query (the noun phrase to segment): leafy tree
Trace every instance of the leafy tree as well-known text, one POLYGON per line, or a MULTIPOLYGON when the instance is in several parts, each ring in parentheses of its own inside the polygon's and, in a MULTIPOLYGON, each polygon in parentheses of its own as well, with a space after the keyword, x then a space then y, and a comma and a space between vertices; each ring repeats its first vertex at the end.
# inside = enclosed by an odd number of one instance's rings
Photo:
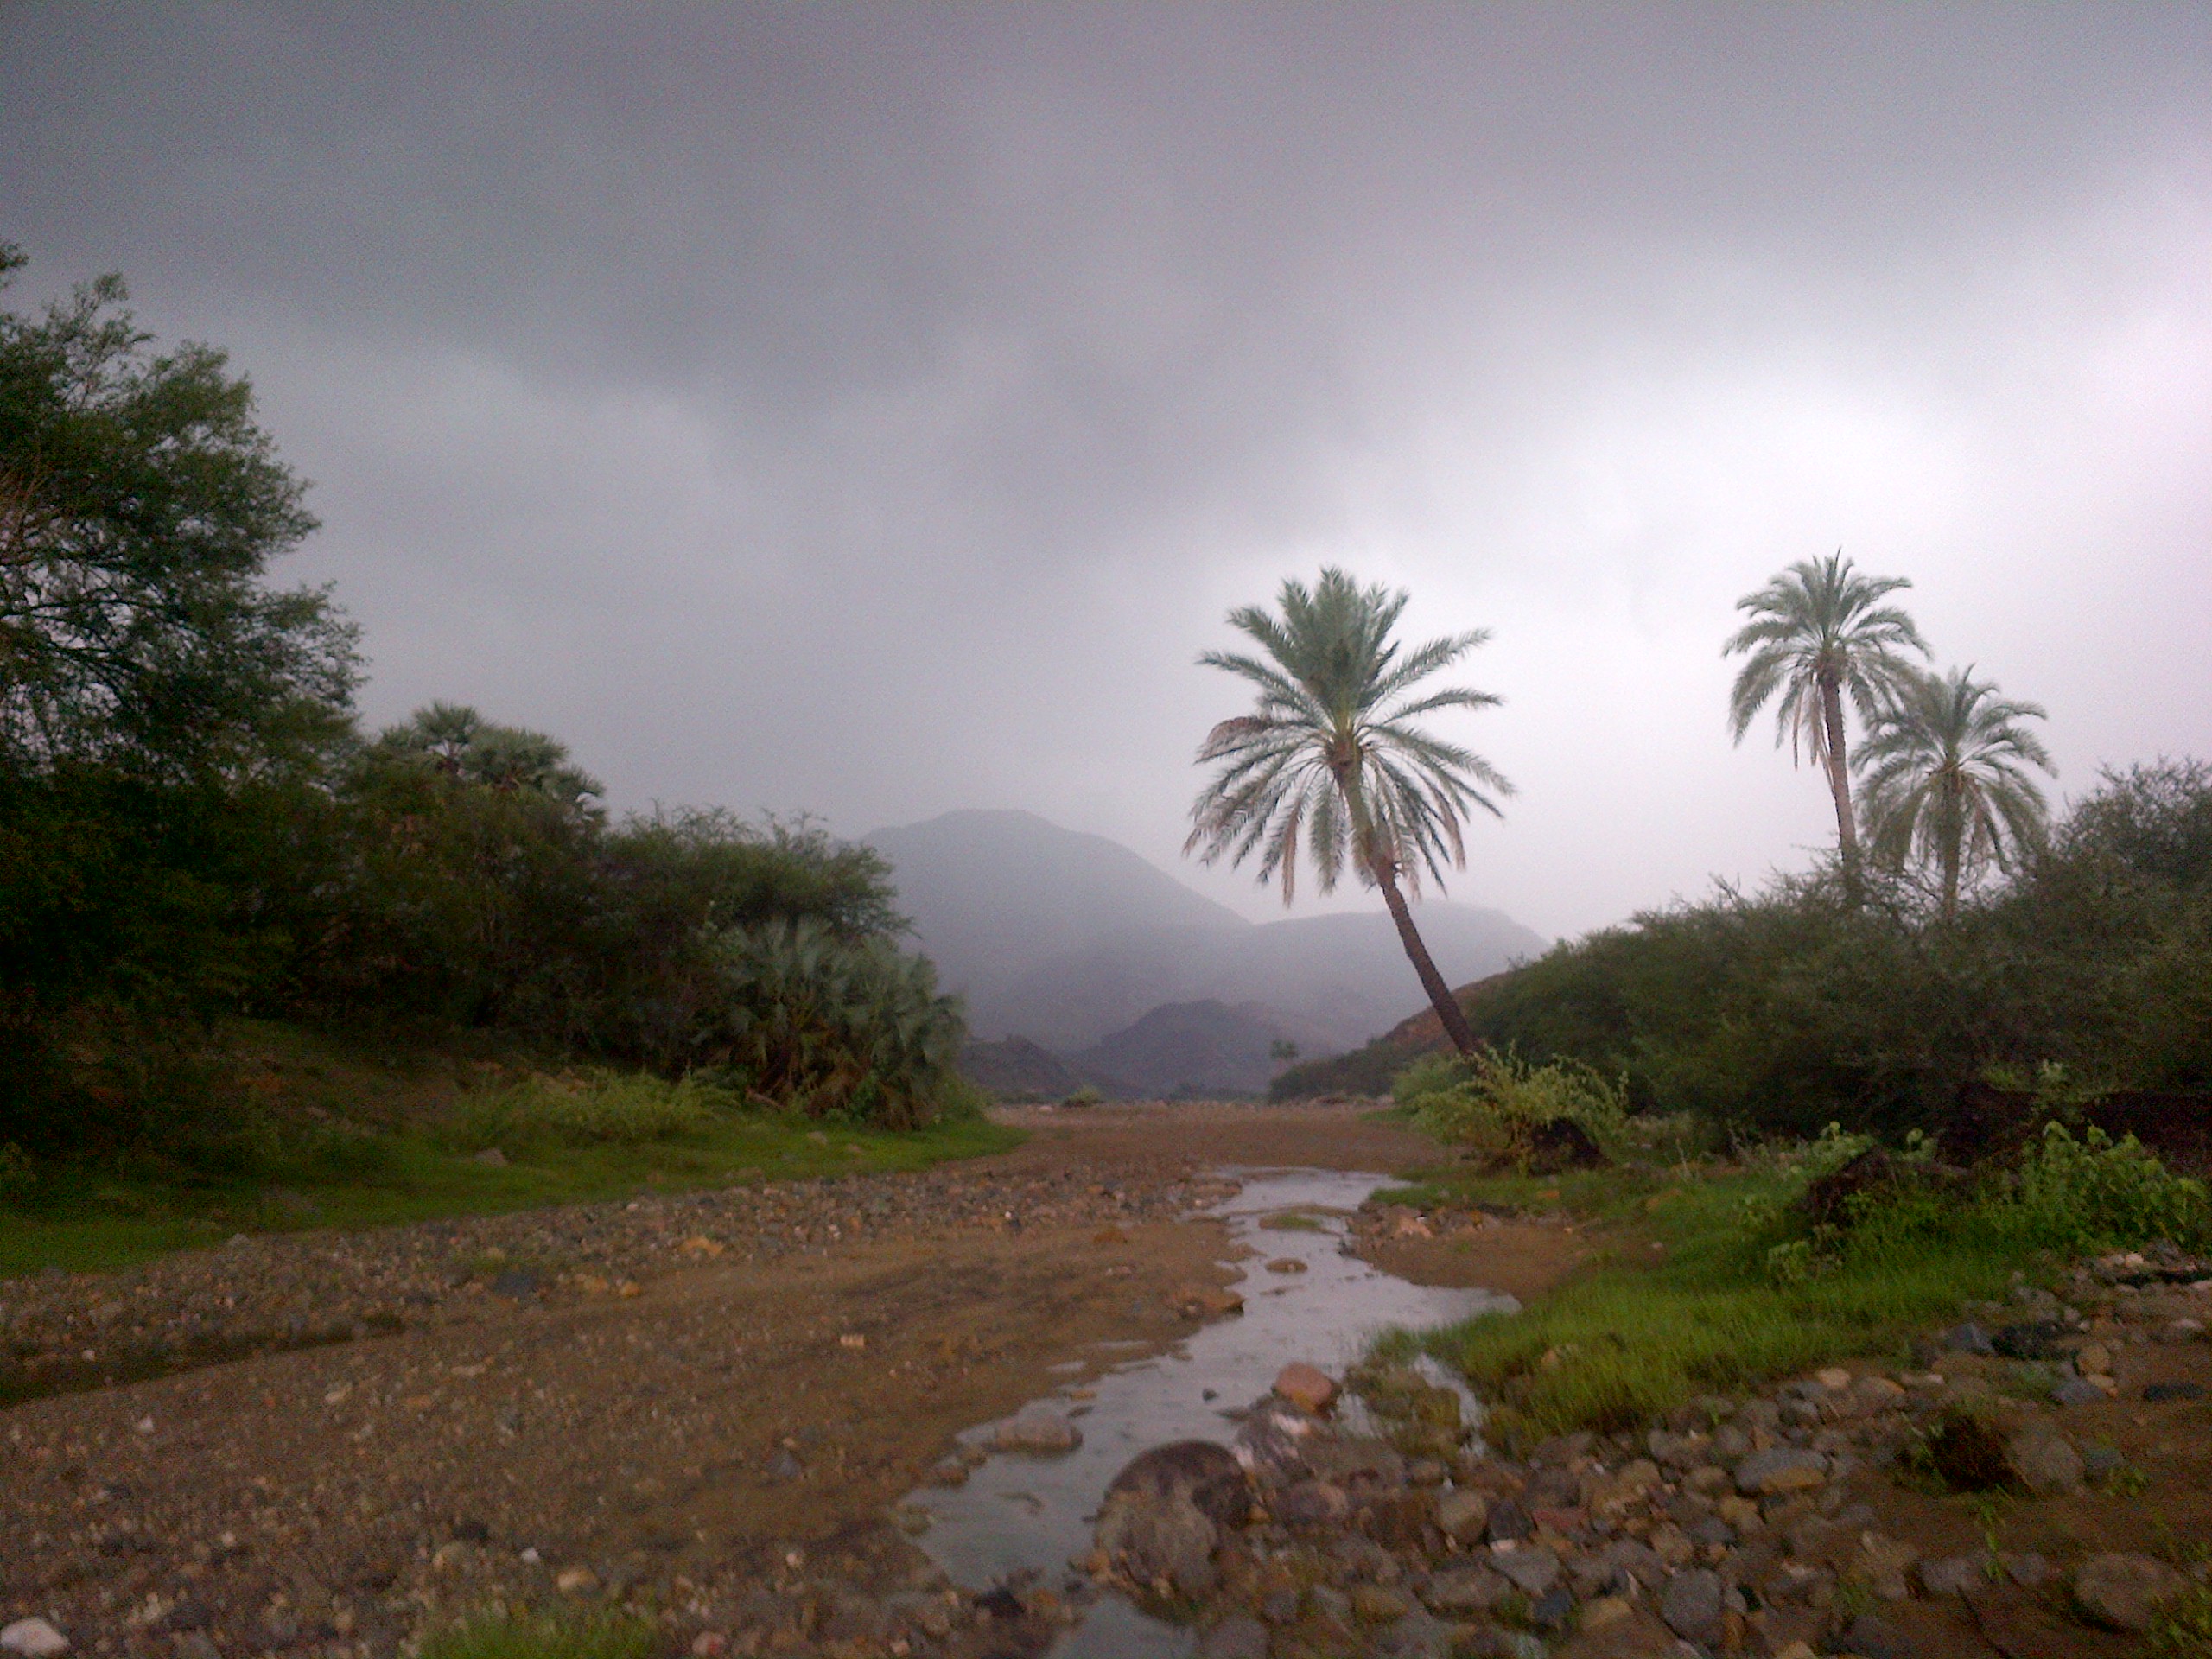
POLYGON ((1389 637, 1409 595, 1357 584, 1344 570, 1325 568, 1314 588, 1286 579, 1279 594, 1280 617, 1258 606, 1236 608, 1228 619, 1265 653, 1206 652, 1199 661, 1245 679, 1259 692, 1256 711, 1217 723, 1198 752, 1199 764, 1223 763, 1195 802, 1185 852, 1238 865, 1256 853, 1262 882, 1278 878, 1288 905, 1301 853, 1310 855, 1323 892, 1330 892, 1348 867, 1361 881, 1379 888, 1425 990, 1455 1046, 1470 1054, 1475 1043, 1463 1014, 1420 937, 1399 882, 1416 891, 1424 869, 1441 886, 1443 864, 1465 868, 1464 822, 1471 808, 1500 813, 1493 796, 1510 795, 1513 786, 1483 757, 1422 730, 1420 718, 1444 709, 1495 707, 1497 696, 1465 688, 1421 690, 1421 683, 1488 639, 1484 629, 1442 637, 1406 652, 1389 637))
MULTIPOLYGON (((342 730, 355 677, 354 633, 322 590, 272 590, 262 583, 269 561, 295 546, 315 525, 302 504, 304 489, 255 421, 250 385, 229 373, 223 353, 195 344, 158 356, 125 310, 123 282, 111 275, 86 285, 38 318, 0 312, 0 766, 36 773, 70 761, 102 763, 154 779, 247 775, 316 749, 342 730)), ((0 283, 23 259, 0 245, 0 283)))
MULTIPOLYGON (((0 1110, 26 1141, 151 1132, 162 1103, 82 1078, 84 1053, 188 1052, 212 1013, 246 997, 284 954, 286 941, 259 904, 329 753, 346 734, 356 668, 353 632, 323 592, 270 588, 266 568, 311 529, 303 490, 255 421, 251 390, 215 350, 192 344, 160 354, 129 317, 121 280, 109 276, 37 315, 0 310, 0 1110)), ((0 286, 23 261, 13 247, 0 246, 0 286)))
POLYGON ((474 708, 438 702, 416 712, 406 723, 386 730, 378 744, 396 754, 421 756, 448 776, 503 791, 528 791, 575 811, 588 810, 590 798, 604 794, 601 783, 570 762, 568 746, 543 733, 487 722, 474 708))
POLYGON ((1866 775, 1863 806, 1872 857, 1883 864, 1900 868, 1910 858, 1936 870, 1942 916, 1955 917, 1961 887, 1990 866, 2010 868, 2018 852, 2040 842, 2048 809, 2029 767, 2054 772, 2047 751, 2024 722, 2045 718, 2040 706, 1999 698, 1993 683, 1975 680, 1969 667, 1942 677, 1916 672, 1905 680, 1894 703, 1876 712, 1857 762, 1866 775))
POLYGON ((1807 755, 1826 772, 1836 813, 1839 851, 1847 891, 1855 900, 1859 889, 1859 858, 1852 800, 1843 704, 1847 695, 1864 721, 1872 718, 1904 688, 1914 668, 1904 653, 1929 650, 1910 619, 1901 608, 1879 602, 1889 594, 1911 586, 1907 578, 1863 576, 1840 551, 1822 560, 1797 562, 1761 589, 1738 601, 1736 608, 1752 618, 1724 645, 1724 654, 1748 656, 1731 690, 1731 734, 1738 744, 1764 705, 1777 698, 1777 745, 1789 738, 1794 761, 1807 755))

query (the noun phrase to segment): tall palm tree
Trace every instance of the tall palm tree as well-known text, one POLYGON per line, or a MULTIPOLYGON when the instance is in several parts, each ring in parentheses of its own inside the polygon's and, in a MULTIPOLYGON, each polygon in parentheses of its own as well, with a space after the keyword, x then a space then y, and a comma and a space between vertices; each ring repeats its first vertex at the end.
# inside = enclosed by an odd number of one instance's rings
POLYGON ((1803 754, 1825 770, 1836 814, 1840 855, 1847 890, 1856 901, 1859 855, 1852 803, 1843 705, 1847 695, 1864 721, 1891 702, 1916 667, 1904 656, 1907 650, 1928 656, 1929 647, 1903 609, 1879 602, 1888 594, 1912 585, 1907 578, 1861 575, 1840 551, 1823 560, 1798 562, 1735 606, 1752 619, 1726 641, 1723 655, 1749 654, 1731 692, 1730 715, 1732 737, 1738 744, 1760 710, 1777 696, 1777 746, 1788 737, 1795 762, 1803 754))
POLYGON ((1238 866, 1256 852, 1262 882, 1279 878, 1286 906, 1292 900, 1300 852, 1310 854, 1322 892, 1331 892, 1346 868, 1381 891, 1408 955, 1448 1036, 1463 1054, 1475 1046, 1465 1016, 1421 938, 1399 883, 1417 893, 1423 869, 1441 886, 1443 862, 1465 868, 1464 821, 1471 808, 1500 814, 1493 797, 1512 794, 1512 785, 1484 758, 1420 729, 1420 717, 1448 709, 1481 709, 1498 703, 1497 696, 1465 688, 1414 689, 1488 639, 1484 629, 1443 637, 1404 652, 1389 637, 1409 595, 1377 586, 1362 588, 1342 569, 1329 568, 1312 590, 1294 579, 1281 584, 1279 617, 1257 606, 1232 610, 1228 620, 1260 645, 1262 655, 1207 651, 1199 660, 1246 679, 1259 691, 1256 711, 1219 722, 1199 749, 1199 764, 1223 763, 1195 801, 1185 853, 1238 866))
POLYGON ((1975 680, 1970 666, 1942 677, 1916 672, 1893 705, 1876 715, 1858 760, 1866 775, 1863 804, 1871 855, 1878 861, 1899 867, 1910 857, 1938 871, 1942 914, 1955 917, 1961 885, 1992 863, 2005 868, 2020 849, 2041 839, 2047 804, 2028 767, 2055 775, 2055 768, 2039 739, 2023 722, 2046 717, 2040 705, 2001 699, 1993 683, 1975 680))

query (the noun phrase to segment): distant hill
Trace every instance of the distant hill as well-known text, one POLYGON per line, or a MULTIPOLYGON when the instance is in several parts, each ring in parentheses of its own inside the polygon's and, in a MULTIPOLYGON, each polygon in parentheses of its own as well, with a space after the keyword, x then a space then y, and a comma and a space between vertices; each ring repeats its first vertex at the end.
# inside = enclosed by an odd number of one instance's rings
POLYGON ((1058 1057, 1024 1038, 1014 1037, 994 1041, 971 1041, 963 1047, 959 1064, 960 1071, 974 1084, 997 1101, 1038 1101, 1062 1099, 1090 1081, 1058 1057))
MULTIPOLYGON (((1119 844, 1018 811, 962 811, 865 837, 893 866, 900 903, 948 988, 964 994, 978 1038, 1026 1037, 1065 1058, 1085 1053, 1167 1005, 1217 1003, 1289 1036, 1309 1055, 1352 1048, 1391 1024, 1419 987, 1380 902, 1369 912, 1340 912, 1256 925, 1196 893, 1119 844)), ((1439 968, 1453 982, 1474 979, 1542 950, 1547 941, 1500 912, 1432 899, 1415 910, 1439 968)), ((1192 1047, 1187 1064, 1215 1076, 1192 1047)), ((1137 1069, 1155 1080, 1165 1074, 1149 1062, 1137 1069)))
POLYGON ((1156 1007, 1130 1025, 1071 1058, 1073 1065, 1109 1094, 1129 1098, 1262 1095, 1283 1063, 1273 1056, 1276 1043, 1296 1040, 1260 1005, 1231 1006, 1210 999, 1156 1007))
MULTIPOLYGON (((1449 1045, 1434 1008, 1426 1007, 1352 1052, 1319 1058, 1283 1070, 1271 1080, 1268 1094, 1274 1099, 1299 1099, 1339 1094, 1376 1096, 1386 1095, 1399 1071, 1425 1053, 1445 1052, 1449 1045)), ((1482 1003, 1510 979, 1510 972, 1500 972, 1455 988, 1454 998, 1471 1018, 1482 1003)))

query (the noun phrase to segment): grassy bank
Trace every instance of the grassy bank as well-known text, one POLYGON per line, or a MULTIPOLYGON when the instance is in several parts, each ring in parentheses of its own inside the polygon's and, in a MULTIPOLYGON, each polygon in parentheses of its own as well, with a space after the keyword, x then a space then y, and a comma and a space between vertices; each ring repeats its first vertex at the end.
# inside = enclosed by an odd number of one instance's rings
POLYGON ((1733 1392, 1838 1359, 1877 1355, 1901 1360, 1914 1334, 1960 1318, 1963 1302, 2002 1298, 2018 1273, 2043 1282, 2067 1259, 2089 1250, 2164 1238, 2201 1247, 2208 1231, 2205 1191, 2130 1147, 2054 1140, 2018 1173, 1965 1194, 1905 1193, 1865 1206, 1847 1232, 1812 1229, 1793 1208, 1811 1178, 1839 1160, 1814 1147, 1744 1165, 1612 1169, 1553 1180, 1446 1175, 1408 1193, 1414 1200, 1566 1208, 1603 1243, 1588 1269, 1518 1315, 1480 1318, 1413 1338, 1464 1374, 1492 1403, 1495 1431, 1517 1443, 1583 1428, 1620 1433, 1662 1419, 1700 1394, 1733 1392))
POLYGON ((383 1049, 342 1044, 274 1027, 243 1033, 239 1086, 253 1127, 223 1158, 193 1167, 142 1151, 0 1168, 0 1277, 47 1269, 111 1270, 174 1250, 213 1246, 238 1233, 362 1228, 767 1180, 913 1169, 1009 1148, 1022 1137, 978 1116, 958 1116, 925 1129, 895 1132, 779 1114, 712 1090, 668 1084, 640 1075, 596 1074, 549 1079, 532 1070, 529 1055, 383 1049))

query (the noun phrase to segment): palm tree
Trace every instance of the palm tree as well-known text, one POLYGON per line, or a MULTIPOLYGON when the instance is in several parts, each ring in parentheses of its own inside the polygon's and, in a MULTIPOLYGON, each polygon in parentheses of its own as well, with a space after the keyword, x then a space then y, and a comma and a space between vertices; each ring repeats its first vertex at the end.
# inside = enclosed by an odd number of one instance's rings
POLYGON ((1955 917, 1961 886, 1992 863, 2007 868, 2018 851, 2040 841, 2046 817, 2046 803, 2028 767, 2055 775, 2055 769, 2040 741, 2023 722, 2046 717, 2040 705, 2001 699, 1993 683, 1974 680, 1971 666, 1942 677, 1916 672, 1893 705, 1876 715, 1858 760, 1865 773, 1864 809, 1871 854, 1878 861, 1900 868, 1909 856, 1937 868, 1943 917, 1955 917))
POLYGON ((1488 639, 1483 629, 1436 639, 1403 654, 1389 635, 1409 596, 1377 586, 1362 588, 1344 570, 1329 568, 1313 589, 1293 579, 1281 585, 1279 617, 1259 607, 1239 607, 1228 617, 1265 655, 1207 651, 1198 660, 1249 680, 1260 694, 1255 712, 1217 724, 1198 751, 1199 764, 1224 763, 1197 798, 1185 849, 1210 865, 1226 855, 1233 866, 1258 853, 1262 883, 1279 877, 1286 906, 1292 900, 1300 852, 1310 853, 1322 892, 1330 892, 1348 866, 1362 881, 1380 888, 1406 950, 1446 1033, 1462 1054, 1475 1048, 1465 1016, 1421 940, 1400 887, 1401 877, 1417 894, 1423 869, 1442 886, 1442 863, 1465 868, 1464 820, 1472 807, 1499 814, 1492 796, 1511 795, 1513 786, 1484 758, 1419 729, 1419 717, 1448 709, 1481 709, 1498 703, 1497 696, 1460 687, 1415 692, 1414 687, 1488 639))
POLYGON ((1863 576, 1840 551, 1822 560, 1798 562, 1735 607, 1752 618, 1724 645, 1724 655, 1749 653, 1731 691, 1730 717, 1733 740, 1739 744, 1755 716, 1777 694, 1777 745, 1789 738, 1794 763, 1804 753, 1826 771, 1837 819, 1840 858, 1847 892, 1855 902, 1858 893, 1858 843, 1852 806, 1843 705, 1847 694, 1865 721, 1893 700, 1916 667, 1903 654, 1909 649, 1926 657, 1929 649, 1904 611, 1879 602, 1887 594, 1910 587, 1907 578, 1863 576))

